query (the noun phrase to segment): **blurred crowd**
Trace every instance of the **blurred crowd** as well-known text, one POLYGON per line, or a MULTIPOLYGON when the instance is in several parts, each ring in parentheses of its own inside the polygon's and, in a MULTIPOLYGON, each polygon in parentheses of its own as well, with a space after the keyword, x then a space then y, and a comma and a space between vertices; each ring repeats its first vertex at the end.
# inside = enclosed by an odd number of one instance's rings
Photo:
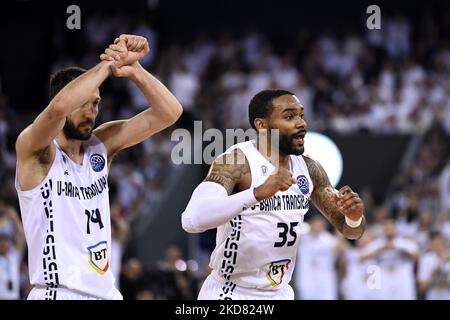
MULTIPOLYGON (((423 137, 415 155, 399 175, 393 178, 392 187, 383 203, 374 203, 369 190, 364 196, 367 210, 368 226, 364 237, 355 242, 346 241, 333 232, 326 223, 315 215, 308 219, 304 234, 301 238, 294 285, 299 299, 450 299, 450 48, 447 40, 449 29, 448 22, 425 15, 415 22, 398 15, 383 18, 382 29, 353 32, 326 28, 316 31, 305 29, 299 30, 297 36, 280 44, 251 26, 238 35, 224 32, 213 37, 201 32, 188 40, 160 45, 158 31, 146 19, 133 19, 120 15, 104 16, 99 13, 88 17, 82 30, 84 56, 76 58, 70 55, 70 45, 61 34, 56 33, 54 45, 58 58, 50 68, 52 72, 72 64, 88 68, 96 64, 100 53, 120 33, 144 35, 150 42, 151 52, 141 63, 165 83, 183 105, 184 114, 176 126, 191 129, 193 120, 203 120, 203 128, 249 128, 247 106, 254 93, 270 87, 279 87, 295 92, 305 108, 305 116, 310 130, 368 134, 408 134, 423 137)), ((155 269, 148 270, 139 259, 130 254, 129 244, 136 224, 154 214, 164 191, 173 166, 170 156, 173 144, 170 139, 171 130, 167 130, 122 153, 116 159, 109 178, 113 235, 111 266, 125 299, 194 299, 208 270, 199 268, 199 263, 184 256, 179 244, 171 244, 155 269)), ((0 283, 0 299, 23 299, 29 290, 26 255, 14 183, 15 165, 14 143, 18 134, 26 124, 5 95, 0 92, 0 283)), ((145 98, 131 82, 123 79, 111 78, 101 88, 102 99, 98 123, 120 118, 127 118, 148 107, 145 98)))

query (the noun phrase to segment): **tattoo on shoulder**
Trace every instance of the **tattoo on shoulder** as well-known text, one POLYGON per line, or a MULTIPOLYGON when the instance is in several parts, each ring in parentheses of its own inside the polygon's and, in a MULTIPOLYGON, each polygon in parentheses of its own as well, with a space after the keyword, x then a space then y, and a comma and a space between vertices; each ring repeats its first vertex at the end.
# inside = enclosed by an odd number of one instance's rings
POLYGON ((324 169, 321 165, 321 164, 307 156, 304 156, 304 159, 307 165, 308 171, 311 178, 313 182, 315 190, 316 189, 324 188, 326 187, 331 186, 329 179, 324 169))
POLYGON ((236 149, 231 152, 223 155, 215 160, 211 166, 210 170, 207 176, 204 181, 216 182, 221 185, 226 189, 228 194, 231 194, 235 186, 239 181, 241 177, 250 172, 250 168, 247 160, 245 156, 241 150, 236 149))

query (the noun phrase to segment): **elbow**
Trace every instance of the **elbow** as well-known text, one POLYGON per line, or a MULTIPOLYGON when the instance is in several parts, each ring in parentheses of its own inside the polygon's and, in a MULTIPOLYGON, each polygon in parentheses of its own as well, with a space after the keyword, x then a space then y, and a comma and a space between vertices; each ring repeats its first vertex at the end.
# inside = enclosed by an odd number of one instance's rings
POLYGON ((183 112, 183 109, 180 103, 178 102, 174 105, 171 121, 171 125, 175 123, 181 116, 183 112))
POLYGON ((200 228, 194 219, 185 211, 182 215, 181 218, 182 226, 183 230, 187 232, 188 233, 200 233, 206 230, 200 228))

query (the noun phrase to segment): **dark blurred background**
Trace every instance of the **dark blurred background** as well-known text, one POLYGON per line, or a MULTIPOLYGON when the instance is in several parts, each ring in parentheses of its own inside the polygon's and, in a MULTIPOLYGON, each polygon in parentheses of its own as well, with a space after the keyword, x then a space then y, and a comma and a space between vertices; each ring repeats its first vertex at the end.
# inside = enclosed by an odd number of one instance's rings
MULTIPOLYGON (((361 244, 342 240, 327 224, 307 231, 301 249, 294 283, 298 299, 418 299, 433 298, 450 299, 450 267, 448 255, 450 244, 450 162, 449 154, 450 114, 450 2, 446 1, 308 1, 202 1, 147 0, 143 1, 5 1, 0 4, 0 232, 15 237, 20 233, 7 212, 19 214, 17 198, 14 188, 15 157, 14 144, 18 134, 48 103, 48 81, 51 74, 61 68, 72 65, 89 68, 97 64, 100 53, 121 33, 141 34, 149 40, 152 51, 141 63, 170 88, 184 106, 184 116, 172 127, 120 155, 112 166, 110 181, 114 241, 111 264, 125 299, 194 299, 207 272, 209 255, 215 244, 214 231, 189 236, 181 228, 180 217, 193 189, 206 175, 207 165, 175 165, 171 160, 171 150, 176 143, 169 138, 175 128, 193 129, 193 120, 202 120, 203 129, 248 128, 247 107, 252 96, 260 90, 270 87, 281 87, 294 92, 305 107, 309 130, 324 133, 337 144, 344 158, 344 171, 338 186, 349 184, 364 198, 369 222, 367 237, 361 244), (390 217, 395 221, 396 237, 419 247, 419 258, 406 258, 401 250, 381 251, 370 260, 355 259, 386 236, 383 226, 390 217), (377 290, 367 290, 367 265, 378 265, 392 280, 392 287, 377 290), (381 30, 369 30, 366 25, 368 5, 377 4, 381 10, 381 30), (66 7, 74 4, 81 8, 81 30, 68 30, 66 7), (304 284, 302 273, 314 280, 314 269, 318 270, 316 283, 323 283, 324 296, 304 284), (322 265, 324 269, 308 267, 309 258, 322 265), (330 236, 333 241, 320 241, 316 234, 330 236)), ((102 100, 98 123, 132 116, 146 107, 146 100, 129 80, 110 78, 101 87, 102 100)), ((19 291, 13 293, 0 287, 0 298, 26 298, 28 287, 26 253, 25 249, 20 256, 19 291)), ((306 222, 318 212, 312 208, 306 222)))

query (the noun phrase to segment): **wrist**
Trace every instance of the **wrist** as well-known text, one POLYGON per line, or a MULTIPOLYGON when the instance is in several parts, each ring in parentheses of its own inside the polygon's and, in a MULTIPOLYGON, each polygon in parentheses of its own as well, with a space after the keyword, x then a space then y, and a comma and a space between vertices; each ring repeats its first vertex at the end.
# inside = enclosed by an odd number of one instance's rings
POLYGON ((251 207, 254 205, 258 202, 259 202, 255 196, 254 190, 256 189, 254 188, 252 189, 248 189, 243 191, 243 194, 245 194, 244 201, 244 207, 249 208, 247 207, 251 207))
POLYGON ((262 200, 262 197, 260 197, 259 190, 258 188, 260 187, 256 187, 254 188, 253 188, 252 192, 255 199, 255 201, 259 202, 260 201, 262 200))
POLYGON ((137 61, 132 64, 128 66, 132 68, 131 70, 132 70, 129 77, 133 82, 137 83, 141 81, 141 76, 143 68, 138 61, 137 61))
POLYGON ((100 69, 106 71, 108 76, 112 75, 111 65, 115 62, 113 61, 108 61, 104 60, 99 63, 99 65, 100 69))
POLYGON ((363 216, 362 216, 358 219, 357 220, 353 220, 345 216, 345 222, 348 226, 352 228, 356 228, 360 226, 362 222, 363 216))

